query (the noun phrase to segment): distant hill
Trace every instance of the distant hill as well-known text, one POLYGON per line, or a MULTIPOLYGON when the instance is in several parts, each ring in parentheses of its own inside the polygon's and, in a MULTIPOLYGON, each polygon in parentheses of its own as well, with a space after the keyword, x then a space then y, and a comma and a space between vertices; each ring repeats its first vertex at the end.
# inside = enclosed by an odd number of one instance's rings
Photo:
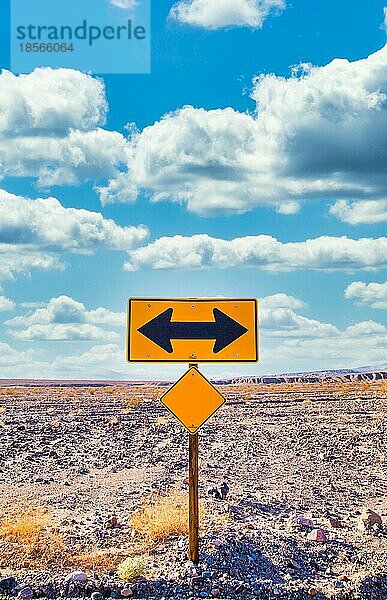
MULTIPOLYGON (((215 384, 226 385, 241 384, 257 384, 261 383, 265 384, 288 383, 307 383, 343 381, 371 381, 387 379, 387 364, 375 366, 367 366, 350 369, 324 370, 320 371, 287 373, 271 375, 257 375, 238 377, 214 381, 215 384)), ((44 380, 22 379, 0 379, 0 388, 13 386, 30 387, 98 387, 123 386, 169 386, 174 382, 168 381, 100 380, 44 380)))
POLYGON ((373 367, 369 366, 350 369, 343 369, 307 372, 286 373, 273 375, 246 376, 217 381, 216 383, 226 385, 239 384, 243 383, 250 384, 257 384, 261 383, 265 384, 288 383, 307 383, 345 381, 371 381, 387 379, 387 365, 373 367))

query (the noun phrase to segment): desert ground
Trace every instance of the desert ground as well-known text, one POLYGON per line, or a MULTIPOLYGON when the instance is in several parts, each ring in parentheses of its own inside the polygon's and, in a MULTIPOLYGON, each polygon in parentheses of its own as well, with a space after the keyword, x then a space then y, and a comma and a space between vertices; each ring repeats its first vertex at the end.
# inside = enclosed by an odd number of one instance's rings
POLYGON ((188 434, 158 400, 167 388, 157 383, 108 384, 3 383, 0 390, 0 595, 17 596, 25 600, 36 597, 149 598, 217 598, 368 599, 387 599, 387 380, 373 381, 219 385, 228 402, 199 431, 201 525, 199 566, 187 560, 188 434), (222 500, 216 497, 224 481, 230 490, 222 500))

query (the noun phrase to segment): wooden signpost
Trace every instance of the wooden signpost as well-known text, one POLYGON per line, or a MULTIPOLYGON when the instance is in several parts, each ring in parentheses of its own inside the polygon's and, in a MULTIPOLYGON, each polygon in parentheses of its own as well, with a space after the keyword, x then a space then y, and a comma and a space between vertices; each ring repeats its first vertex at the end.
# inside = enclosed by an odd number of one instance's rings
POLYGON ((189 369, 161 398, 162 402, 187 430, 189 434, 189 558, 197 565, 199 558, 198 446, 198 430, 225 402, 224 397, 198 369, 198 362, 255 362, 259 360, 258 349, 258 308, 256 299, 130 299, 128 306, 128 331, 127 358, 129 362, 182 362, 189 363, 189 369))

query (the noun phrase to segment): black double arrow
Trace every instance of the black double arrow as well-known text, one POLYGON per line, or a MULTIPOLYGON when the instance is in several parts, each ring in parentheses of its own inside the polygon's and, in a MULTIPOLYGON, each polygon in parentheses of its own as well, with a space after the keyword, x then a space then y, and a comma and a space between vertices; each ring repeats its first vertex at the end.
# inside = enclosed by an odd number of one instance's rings
POLYGON ((218 353, 240 337, 248 331, 248 329, 215 307, 213 310, 214 322, 178 322, 172 321, 173 312, 173 308, 169 308, 138 329, 140 333, 169 353, 173 353, 173 349, 171 340, 200 340, 215 339, 213 350, 214 354, 218 353))

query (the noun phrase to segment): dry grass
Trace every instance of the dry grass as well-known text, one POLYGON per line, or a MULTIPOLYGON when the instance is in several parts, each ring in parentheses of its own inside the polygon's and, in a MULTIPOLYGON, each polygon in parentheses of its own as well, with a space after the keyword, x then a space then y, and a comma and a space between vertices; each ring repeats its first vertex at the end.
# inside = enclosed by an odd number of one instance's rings
POLYGON ((165 425, 167 424, 169 420, 167 416, 158 416, 155 422, 158 425, 165 425))
POLYGON ((126 403, 128 407, 133 408, 139 405, 143 400, 143 398, 139 396, 135 396, 126 399, 126 403))
POLYGON ((106 571, 115 570, 121 562, 127 555, 121 550, 112 548, 110 549, 92 549, 73 556, 71 560, 75 567, 95 571, 106 571))
POLYGON ((64 564, 67 555, 64 543, 57 531, 52 526, 50 513, 42 507, 24 506, 20 505, 7 512, 3 512, 3 516, 0 521, 0 564, 12 566, 14 568, 35 568, 50 565, 54 563, 64 564))
POLYGON ((132 528, 143 538, 147 546, 151 546, 155 543, 162 541, 173 535, 182 535, 188 532, 188 494, 176 490, 167 496, 156 496, 145 502, 143 506, 133 515, 131 522, 132 528))
POLYGON ((52 567, 59 567, 106 571, 115 570, 122 561, 127 557, 127 553, 118 548, 100 549, 92 547, 87 547, 77 552, 67 546, 53 524, 51 513, 43 507, 28 506, 21 501, 8 510, 1 506, 0 513, 4 515, 0 520, 0 568, 4 566, 14 569, 24 568, 29 569, 44 569, 52 567))
POLYGON ((0 395, 3 396, 19 397, 23 394, 23 390, 18 388, 1 388, 0 391, 0 395))
POLYGON ((49 523, 48 513, 42 508, 35 509, 31 507, 23 510, 18 514, 14 514, 3 520, 0 526, 0 535, 5 541, 9 541, 13 543, 26 544, 33 544, 37 540, 43 529, 47 527, 49 523))
POLYGON ((318 399, 318 395, 331 395, 334 397, 354 394, 363 395, 373 395, 376 397, 382 397, 386 395, 387 391, 387 380, 383 380, 345 381, 337 380, 335 381, 323 381, 310 383, 300 382, 273 384, 240 384, 235 386, 223 388, 224 393, 228 394, 232 391, 237 391, 239 398, 244 398, 251 396, 258 398, 263 398, 269 395, 279 396, 284 395, 289 395, 292 397, 305 394, 310 394, 311 399, 318 399))

